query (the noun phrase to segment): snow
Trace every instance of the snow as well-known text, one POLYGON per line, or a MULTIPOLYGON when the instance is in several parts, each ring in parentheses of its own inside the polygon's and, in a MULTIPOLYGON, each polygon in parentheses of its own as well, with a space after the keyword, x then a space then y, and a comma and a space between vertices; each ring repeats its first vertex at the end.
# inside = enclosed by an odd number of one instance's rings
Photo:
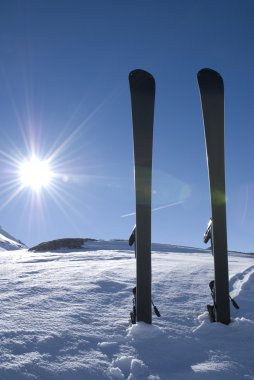
POLYGON ((153 299, 162 316, 158 319, 154 314, 152 326, 141 323, 131 326, 128 318, 132 307, 132 289, 135 283, 135 258, 127 243, 122 241, 91 242, 81 251, 35 253, 22 250, 0 252, 0 298, 1 306, 0 329, 0 380, 98 380, 104 379, 153 380, 254 379, 253 343, 254 339, 254 319, 253 304, 254 282, 254 254, 229 253, 230 292, 240 306, 239 310, 231 309, 232 323, 227 326, 217 323, 210 323, 206 310, 206 304, 211 302, 209 282, 213 277, 213 258, 207 250, 154 244, 152 257, 153 275, 153 299))

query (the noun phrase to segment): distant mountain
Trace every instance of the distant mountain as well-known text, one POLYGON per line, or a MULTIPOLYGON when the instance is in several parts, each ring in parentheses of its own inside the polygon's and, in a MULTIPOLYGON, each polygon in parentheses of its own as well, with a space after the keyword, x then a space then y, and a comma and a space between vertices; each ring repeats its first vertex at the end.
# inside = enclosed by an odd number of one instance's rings
MULTIPOLYGON (((48 251, 51 252, 56 251, 78 249, 84 251, 113 250, 135 251, 135 245, 129 246, 129 242, 123 239, 101 240, 94 239, 90 238, 62 238, 41 243, 28 249, 29 251, 38 252, 44 252, 48 251)), ((169 244, 152 243, 152 251, 166 252, 170 252, 197 253, 195 252, 204 253, 209 253, 209 250, 205 248, 200 248, 181 246, 169 244)))
POLYGON ((0 226, 0 251, 5 251, 5 250, 9 251, 22 249, 27 248, 25 244, 24 244, 19 240, 16 239, 7 232, 0 226))

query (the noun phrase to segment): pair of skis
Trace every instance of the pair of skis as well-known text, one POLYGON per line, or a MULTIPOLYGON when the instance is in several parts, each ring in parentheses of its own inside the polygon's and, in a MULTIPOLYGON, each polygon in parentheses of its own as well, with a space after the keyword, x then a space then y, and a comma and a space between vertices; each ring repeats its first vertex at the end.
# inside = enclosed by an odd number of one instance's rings
MULTIPOLYGON (((136 320, 151 324, 152 320, 151 304, 152 300, 151 295, 151 193, 153 126, 155 91, 155 80, 151 74, 142 70, 134 70, 129 75, 131 98, 133 130, 135 178, 136 212, 136 231, 135 235, 136 249, 136 320)), ((204 69, 198 72, 198 82, 200 90, 203 114, 208 168, 211 200, 212 220, 212 241, 215 277, 214 281, 214 313, 216 321, 226 324, 230 323, 230 316, 228 272, 226 217, 225 176, 224 143, 224 92, 223 81, 218 73, 210 69, 204 69)))

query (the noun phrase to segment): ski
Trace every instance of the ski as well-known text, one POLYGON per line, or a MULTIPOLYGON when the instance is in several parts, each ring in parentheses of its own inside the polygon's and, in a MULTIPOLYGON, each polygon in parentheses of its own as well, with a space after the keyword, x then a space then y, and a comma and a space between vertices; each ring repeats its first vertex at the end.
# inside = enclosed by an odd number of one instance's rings
POLYGON ((205 135, 207 159, 210 189, 212 218, 211 235, 212 249, 214 260, 214 317, 216 322, 220 322, 226 324, 230 323, 229 285, 228 278, 228 263, 227 240, 226 217, 225 175, 224 144, 224 87, 222 78, 216 71, 206 68, 199 71, 197 76, 200 91, 205 135))
POLYGON ((135 233, 136 253, 136 294, 135 298, 136 306, 136 318, 137 322, 141 321, 150 324, 152 323, 151 300, 151 191, 152 169, 153 120, 154 116, 155 85, 155 81, 152 75, 145 71, 139 69, 130 72, 129 78, 131 101, 133 129, 135 180, 136 214, 136 229, 135 233))

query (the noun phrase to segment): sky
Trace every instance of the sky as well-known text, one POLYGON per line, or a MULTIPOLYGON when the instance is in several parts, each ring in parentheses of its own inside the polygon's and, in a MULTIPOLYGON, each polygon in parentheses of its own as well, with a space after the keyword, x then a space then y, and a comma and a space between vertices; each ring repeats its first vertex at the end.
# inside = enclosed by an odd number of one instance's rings
POLYGON ((211 68, 223 75, 225 90, 225 142, 228 245, 231 250, 254 251, 254 212, 253 131, 254 76, 251 69, 254 65, 253 33, 254 1, 210 1, 204 0, 138 1, 96 0, 92 2, 77 0, 0 0, 0 223, 4 229, 29 246, 45 241, 65 237, 87 237, 103 239, 128 239, 135 222, 135 210, 132 127, 128 73, 137 68, 149 71, 156 80, 153 157, 152 238, 154 242, 200 247, 204 247, 203 237, 211 212, 202 116, 196 73, 205 66, 211 68), (48 163, 51 169, 50 183, 39 191, 25 184, 20 175, 22 163, 29 161, 33 156, 48 163))

